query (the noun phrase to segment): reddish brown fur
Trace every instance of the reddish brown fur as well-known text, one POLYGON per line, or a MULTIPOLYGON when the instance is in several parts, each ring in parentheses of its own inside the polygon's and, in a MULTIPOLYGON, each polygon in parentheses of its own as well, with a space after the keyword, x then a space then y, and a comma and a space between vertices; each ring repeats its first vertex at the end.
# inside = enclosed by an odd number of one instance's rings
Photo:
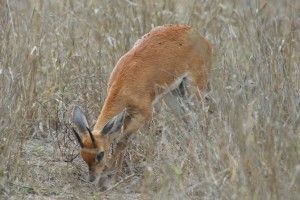
POLYGON ((90 150, 94 148, 88 134, 86 134, 83 143, 86 148, 81 150, 81 154, 86 163, 91 167, 95 174, 99 174, 103 169, 105 164, 109 168, 118 158, 122 163, 122 159, 117 156, 126 148, 126 141, 122 140, 116 152, 112 157, 109 163, 106 163, 106 153, 103 162, 97 166, 95 163, 95 158, 99 149, 103 148, 107 153, 110 144, 114 138, 119 135, 113 134, 106 138, 101 133, 103 126, 113 117, 119 114, 124 108, 128 108, 128 113, 131 117, 126 119, 123 128, 122 135, 123 139, 128 133, 134 133, 152 116, 152 103, 156 96, 164 91, 165 86, 173 83, 176 78, 185 75, 191 78, 193 86, 198 87, 200 91, 205 91, 207 86, 208 78, 211 68, 211 59, 212 49, 209 43, 206 39, 199 35, 188 26, 168 26, 155 27, 147 34, 137 41, 132 49, 121 58, 114 69, 109 80, 108 87, 108 95, 93 131, 98 146, 94 153, 86 150, 90 150), (158 93, 157 86, 161 86, 158 93), (124 145, 120 145, 123 141, 124 145))

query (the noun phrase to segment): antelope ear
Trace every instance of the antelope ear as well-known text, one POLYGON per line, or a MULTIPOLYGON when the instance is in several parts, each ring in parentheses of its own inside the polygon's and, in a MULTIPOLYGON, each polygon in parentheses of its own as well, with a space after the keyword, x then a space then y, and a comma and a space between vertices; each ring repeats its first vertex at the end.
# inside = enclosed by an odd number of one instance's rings
POLYGON ((77 127, 79 129, 80 133, 84 133, 86 132, 88 127, 89 127, 87 122, 86 118, 79 107, 77 106, 75 106, 73 110, 73 122, 77 127))
POLYGON ((107 136, 112 133, 120 131, 124 123, 124 121, 126 114, 127 108, 125 108, 122 112, 114 117, 105 124, 101 132, 103 136, 107 136))

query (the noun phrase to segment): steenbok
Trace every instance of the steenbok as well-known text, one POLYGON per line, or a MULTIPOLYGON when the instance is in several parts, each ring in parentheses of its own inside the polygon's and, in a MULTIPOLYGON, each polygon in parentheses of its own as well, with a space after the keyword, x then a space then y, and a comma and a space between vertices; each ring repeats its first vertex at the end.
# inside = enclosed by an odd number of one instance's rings
POLYGON ((73 129, 81 148, 79 152, 89 168, 89 180, 92 181, 99 177, 104 168, 109 171, 115 164, 120 171, 126 149, 129 136, 135 134, 142 125, 152 117, 153 106, 159 99, 163 99, 168 106, 177 114, 181 114, 181 107, 176 97, 184 95, 188 85, 191 85, 200 102, 207 87, 208 79, 211 69, 211 61, 212 49, 209 42, 190 27, 181 25, 166 25, 154 28, 135 43, 134 47, 122 57, 120 59, 111 74, 108 84, 108 95, 104 103, 102 110, 94 127, 93 131, 91 131, 84 115, 80 108, 76 105, 73 111, 73 121, 82 135, 83 141, 77 132, 73 129), (118 137, 119 138, 116 148, 110 159, 108 159, 109 150, 111 142, 118 137))

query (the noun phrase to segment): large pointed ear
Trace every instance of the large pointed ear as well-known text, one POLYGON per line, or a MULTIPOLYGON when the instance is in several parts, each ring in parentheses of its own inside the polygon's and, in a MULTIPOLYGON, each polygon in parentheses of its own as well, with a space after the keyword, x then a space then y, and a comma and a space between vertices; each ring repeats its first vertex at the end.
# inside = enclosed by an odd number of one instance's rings
POLYGON ((88 127, 89 127, 87 122, 86 118, 79 107, 77 106, 75 106, 73 110, 73 122, 77 127, 79 129, 80 133, 84 133, 86 132, 88 127))
POLYGON ((105 124, 101 132, 104 136, 107 136, 112 133, 120 131, 122 126, 123 126, 125 117, 126 115, 127 109, 124 109, 122 112, 114 117, 105 124))

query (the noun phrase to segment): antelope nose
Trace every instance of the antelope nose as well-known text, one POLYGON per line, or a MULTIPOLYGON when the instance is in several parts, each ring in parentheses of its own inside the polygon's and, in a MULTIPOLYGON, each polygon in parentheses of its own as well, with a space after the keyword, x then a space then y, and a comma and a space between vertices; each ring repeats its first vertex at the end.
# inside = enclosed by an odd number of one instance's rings
POLYGON ((89 173, 89 181, 91 182, 95 181, 96 177, 93 173, 89 173))
POLYGON ((95 181, 96 177, 94 173, 90 167, 89 168, 89 181, 91 182, 95 181))

